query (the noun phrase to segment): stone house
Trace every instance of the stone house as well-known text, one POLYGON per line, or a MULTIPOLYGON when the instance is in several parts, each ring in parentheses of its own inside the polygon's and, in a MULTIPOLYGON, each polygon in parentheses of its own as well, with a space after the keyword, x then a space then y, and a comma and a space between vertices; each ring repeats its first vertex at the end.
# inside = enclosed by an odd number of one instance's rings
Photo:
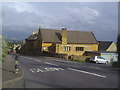
POLYGON ((32 35, 31 35, 25 39, 25 51, 30 53, 31 52, 35 52, 33 51, 37 52, 38 51, 43 52, 41 51, 52 52, 62 54, 67 54, 68 56, 75 55, 84 55, 82 54, 86 51, 98 51, 98 43, 93 33, 94 32, 84 31, 74 31, 76 30, 72 31, 65 29, 67 28, 62 28, 62 30, 50 29, 39 28, 39 30, 34 31, 33 30, 32 35))

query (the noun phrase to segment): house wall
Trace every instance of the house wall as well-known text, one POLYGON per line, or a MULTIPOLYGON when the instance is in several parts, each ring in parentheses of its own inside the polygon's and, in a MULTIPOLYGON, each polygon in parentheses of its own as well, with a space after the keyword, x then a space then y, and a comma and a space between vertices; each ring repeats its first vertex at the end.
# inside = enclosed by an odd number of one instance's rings
POLYGON ((42 43, 42 51, 49 51, 49 47, 51 47, 53 43, 42 43))
POLYGON ((40 28, 39 30, 37 40, 37 49, 38 51, 42 51, 42 43, 43 43, 42 39, 42 35, 40 31, 40 28))
POLYGON ((26 41, 25 44, 25 51, 30 51, 38 49, 37 48, 37 41, 26 41))
POLYGON ((115 43, 113 42, 110 46, 106 51, 117 51, 117 47, 115 43))
POLYGON ((56 44, 56 53, 59 53, 71 55, 84 55, 82 54, 86 51, 97 51, 98 49, 98 45, 96 44, 56 44), (76 47, 84 47, 84 51, 76 51, 76 47), (65 49, 64 51, 65 47, 70 47, 70 51, 65 51, 65 49))

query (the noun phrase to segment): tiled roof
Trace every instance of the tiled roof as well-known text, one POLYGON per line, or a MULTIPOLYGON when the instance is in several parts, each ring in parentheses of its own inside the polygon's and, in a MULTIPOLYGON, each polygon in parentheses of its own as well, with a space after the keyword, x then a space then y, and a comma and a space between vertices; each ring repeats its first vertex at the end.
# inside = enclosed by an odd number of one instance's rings
POLYGON ((106 51, 113 42, 111 41, 98 41, 99 43, 98 47, 98 51, 106 51))
MULTIPOLYGON (((98 43, 93 33, 92 32, 84 31, 68 31, 67 29, 67 43, 72 43, 70 44, 75 43, 77 44, 82 43, 89 43, 93 44, 94 43, 98 43)), ((48 42, 61 43, 62 34, 62 30, 48 29, 40 29, 41 31, 42 39, 44 42, 48 42)))
POLYGON ((32 35, 26 38, 25 40, 36 40, 38 35, 39 34, 32 34, 32 35))
MULTIPOLYGON (((73 44, 71 43, 75 44, 73 43, 78 44, 83 43, 84 44, 89 43, 90 44, 94 44, 98 43, 93 33, 88 31, 68 31, 67 29, 67 43, 69 43, 73 44)), ((62 30, 50 29, 44 29, 42 28, 40 29, 42 40, 45 42, 60 43, 61 43, 62 37, 62 30)), ((28 36, 28 40, 33 39, 36 37, 32 35, 29 37, 28 36)))

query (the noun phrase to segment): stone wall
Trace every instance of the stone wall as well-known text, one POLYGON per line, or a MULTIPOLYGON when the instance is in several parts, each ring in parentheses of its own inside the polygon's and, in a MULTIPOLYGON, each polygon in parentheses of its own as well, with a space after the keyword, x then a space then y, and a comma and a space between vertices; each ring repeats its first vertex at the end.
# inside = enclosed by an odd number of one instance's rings
POLYGON ((85 60, 91 57, 92 56, 79 56, 75 55, 70 57, 72 58, 70 59, 75 60, 85 60))
POLYGON ((67 54, 60 54, 52 52, 47 52, 43 51, 41 54, 41 56, 44 56, 55 57, 67 59, 67 54))

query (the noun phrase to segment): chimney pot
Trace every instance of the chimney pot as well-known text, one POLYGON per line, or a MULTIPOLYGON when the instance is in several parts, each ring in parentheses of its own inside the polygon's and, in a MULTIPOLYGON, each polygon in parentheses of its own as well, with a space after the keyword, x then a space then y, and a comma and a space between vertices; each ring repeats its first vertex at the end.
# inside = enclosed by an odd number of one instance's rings
POLYGON ((62 26, 62 30, 67 30, 67 28, 63 27, 62 26))

